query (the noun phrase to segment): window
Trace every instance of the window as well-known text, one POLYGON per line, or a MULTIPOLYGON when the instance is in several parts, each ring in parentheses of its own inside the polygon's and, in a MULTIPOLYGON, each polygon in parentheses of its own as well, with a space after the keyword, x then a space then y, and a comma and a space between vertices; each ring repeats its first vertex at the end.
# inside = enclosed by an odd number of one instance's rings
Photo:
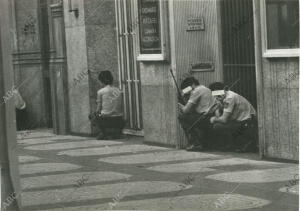
POLYGON ((264 10, 266 11, 261 14, 265 14, 265 29, 264 29, 266 37, 264 45, 265 45, 264 50, 265 48, 264 57, 278 57, 299 56, 299 0, 265 0, 264 10))
POLYGON ((137 59, 141 61, 157 61, 166 59, 166 39, 165 37, 167 33, 166 28, 167 28, 165 23, 166 19, 166 9, 164 0, 138 0, 138 6, 139 28, 139 55, 137 59))
POLYGON ((140 26, 140 53, 143 54, 161 54, 161 41, 160 20, 160 16, 159 18, 160 10, 159 1, 157 0, 154 1, 140 0, 139 8, 140 26))

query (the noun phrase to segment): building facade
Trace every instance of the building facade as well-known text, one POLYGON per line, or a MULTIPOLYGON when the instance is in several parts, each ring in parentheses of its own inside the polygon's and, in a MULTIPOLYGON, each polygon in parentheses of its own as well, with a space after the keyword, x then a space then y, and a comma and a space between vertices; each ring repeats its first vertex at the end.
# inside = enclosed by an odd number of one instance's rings
POLYGON ((11 4, 11 12, 12 16, 11 33, 14 38, 14 71, 15 83, 22 87, 20 91, 27 102, 30 119, 30 127, 52 127, 56 133, 63 134, 70 133, 88 135, 95 133, 96 129, 91 126, 88 119, 88 114, 95 110, 96 91, 100 88, 96 75, 103 70, 112 70, 115 79, 114 83, 122 89, 124 98, 124 111, 127 124, 125 132, 144 136, 146 142, 181 148, 187 144, 177 119, 177 97, 176 88, 170 73, 171 68, 178 82, 188 75, 194 75, 204 86, 219 80, 229 84, 235 84, 232 89, 246 97, 258 110, 260 153, 262 157, 266 157, 298 160, 299 110, 298 98, 299 89, 299 2, 294 0, 161 0, 15 0, 11 4))

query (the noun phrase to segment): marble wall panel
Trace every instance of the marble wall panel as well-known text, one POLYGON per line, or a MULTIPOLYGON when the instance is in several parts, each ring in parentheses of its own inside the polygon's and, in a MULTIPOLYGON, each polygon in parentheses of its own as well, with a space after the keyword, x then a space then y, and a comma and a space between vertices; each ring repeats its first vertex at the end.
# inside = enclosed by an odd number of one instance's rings
POLYGON ((40 39, 39 28, 38 5, 38 1, 36 0, 16 0, 15 2, 16 16, 16 23, 18 42, 18 47, 19 51, 40 51, 40 39))
MULTIPOLYGON (((67 56, 68 74, 68 85, 72 84, 79 74, 86 72, 88 68, 87 59, 86 37, 84 3, 86 1, 80 0, 76 0, 72 1, 74 8, 78 8, 79 12, 78 18, 75 17, 74 12, 69 12, 69 4, 68 0, 63 0, 64 10, 65 31, 66 41, 67 56)), ((80 134, 90 134, 90 123, 88 119, 88 114, 90 113, 89 92, 89 82, 88 77, 82 77, 77 84, 69 87, 69 104, 70 132, 80 134)))
POLYGON ((90 97, 90 102, 91 110, 94 111, 96 110, 96 92, 101 88, 98 80, 98 76, 99 72, 105 70, 109 70, 112 72, 114 79, 114 85, 118 86, 119 82, 118 64, 117 49, 117 41, 115 26, 116 28, 115 13, 115 6, 114 1, 108 0, 90 0, 84 2, 84 7, 86 16, 85 21, 87 51, 88 69, 91 70, 89 75, 90 97))
MULTIPOLYGON (((77 84, 72 86, 69 90, 69 105, 70 127, 70 131, 73 133, 90 133, 90 124, 88 119, 88 115, 90 111, 89 100, 89 86, 88 77, 83 77, 77 84)), ((77 75, 87 70, 86 44, 85 43, 85 27, 83 26, 78 27, 66 28, 66 43, 67 49, 68 71, 68 84, 72 84, 77 75)))
POLYGON ((167 64, 156 63, 150 62, 152 63, 141 63, 142 104, 143 114, 143 121, 145 137, 145 141, 173 146, 177 145, 178 136, 177 129, 177 120, 176 111, 177 107, 176 102, 176 91, 173 87, 171 81, 172 80, 169 71, 169 65, 167 64))
POLYGON ((109 28, 105 26, 97 25, 86 25, 87 43, 88 68, 90 71, 89 77, 90 77, 89 84, 90 82, 90 93, 92 110, 96 110, 95 109, 96 94, 97 90, 101 88, 98 80, 98 76, 99 72, 105 70, 109 70, 112 72, 114 79, 114 85, 118 86, 119 82, 118 64, 117 51, 115 30, 113 28, 109 28))
POLYGON ((264 121, 264 128, 261 128, 265 140, 264 147, 265 147, 264 156, 275 158, 280 158, 294 160, 299 160, 298 153, 299 155, 299 144, 298 140, 299 132, 299 114, 298 116, 299 110, 299 60, 295 58, 281 58, 279 59, 264 59, 263 64, 263 81, 264 91, 263 89, 264 101, 258 102, 264 106, 264 112, 259 113, 257 114, 262 116, 260 121, 264 121))

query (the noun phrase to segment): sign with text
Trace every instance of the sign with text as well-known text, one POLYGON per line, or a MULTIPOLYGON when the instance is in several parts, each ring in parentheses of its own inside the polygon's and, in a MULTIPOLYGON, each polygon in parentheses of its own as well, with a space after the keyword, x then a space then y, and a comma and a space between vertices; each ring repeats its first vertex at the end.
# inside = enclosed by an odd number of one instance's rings
POLYGON ((139 19, 140 27, 139 25, 140 41, 140 53, 143 54, 161 54, 162 52, 161 40, 160 19, 160 0, 139 0, 139 19))
POLYGON ((200 31, 205 29, 204 23, 204 19, 201 17, 192 17, 187 19, 187 31, 200 31))

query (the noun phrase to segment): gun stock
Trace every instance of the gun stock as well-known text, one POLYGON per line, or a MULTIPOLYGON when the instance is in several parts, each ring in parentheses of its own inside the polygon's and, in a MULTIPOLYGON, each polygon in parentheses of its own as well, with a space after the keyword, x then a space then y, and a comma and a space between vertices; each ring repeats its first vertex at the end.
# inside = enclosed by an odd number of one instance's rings
POLYGON ((178 98, 178 102, 184 105, 186 104, 186 103, 181 93, 181 91, 176 80, 174 75, 172 69, 170 69, 170 72, 175 84, 177 91, 178 98))

